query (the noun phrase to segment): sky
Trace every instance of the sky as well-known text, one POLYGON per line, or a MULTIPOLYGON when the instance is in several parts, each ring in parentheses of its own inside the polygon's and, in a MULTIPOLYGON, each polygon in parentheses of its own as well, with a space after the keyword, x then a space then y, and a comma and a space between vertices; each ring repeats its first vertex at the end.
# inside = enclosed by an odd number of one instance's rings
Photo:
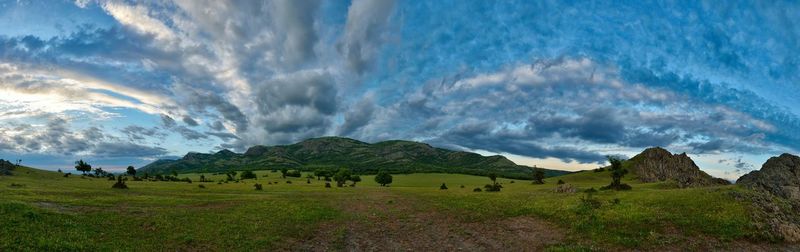
POLYGON ((486 1, 478 0, 404 1, 376 0, 330 1, 300 0, 250 1, 187 0, 169 1, 46 1, 0 0, 0 159, 23 160, 23 164, 49 169, 71 169, 73 161, 82 159, 111 171, 132 165, 139 167, 158 159, 178 158, 188 152, 215 152, 226 148, 240 153, 254 145, 286 144, 321 136, 344 136, 368 142, 396 139, 420 141, 444 148, 505 155, 519 164, 569 170, 591 169, 605 164, 605 155, 632 156, 648 147, 660 146, 676 153, 687 152, 702 169, 718 177, 735 178, 781 153, 800 153, 800 53, 800 4, 789 1, 629 1, 486 1))

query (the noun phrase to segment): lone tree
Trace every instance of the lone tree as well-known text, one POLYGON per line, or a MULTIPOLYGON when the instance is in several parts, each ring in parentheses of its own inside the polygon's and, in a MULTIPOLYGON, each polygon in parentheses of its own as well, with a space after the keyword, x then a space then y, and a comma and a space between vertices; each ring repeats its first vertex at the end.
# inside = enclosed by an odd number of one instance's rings
POLYGON ((75 162, 76 166, 75 167, 76 170, 81 172, 84 174, 85 174, 92 171, 92 169, 91 165, 83 161, 84 160, 80 160, 75 162))
POLYGON ((350 179, 351 173, 349 169, 345 168, 342 168, 338 170, 338 171, 333 177, 333 178, 337 183, 337 187, 342 187, 348 179, 349 181, 350 179))
POLYGON ((132 166, 128 166, 127 169, 127 174, 132 176, 135 177, 136 175, 136 169, 132 166))
POLYGON ((287 175, 288 171, 288 169, 286 168, 281 168, 280 171, 282 175, 282 178, 285 179, 287 175))
POLYGON ((618 190, 629 190, 632 188, 627 184, 621 183, 621 179, 628 173, 627 169, 623 169, 622 165, 625 160, 621 158, 613 156, 606 156, 611 166, 609 169, 611 172, 612 182, 607 186, 600 188, 605 190, 609 189, 618 190))
POLYGON ((386 186, 387 184, 391 184, 393 179, 392 176, 387 172, 382 170, 378 172, 378 173, 374 178, 375 182, 381 185, 382 186, 386 186))
POLYGON ((492 184, 488 184, 483 187, 488 191, 492 192, 496 192, 501 190, 502 186, 496 182, 497 176, 497 174, 493 172, 491 172, 487 174, 487 178, 488 176, 492 182, 492 184))
POLYGON ((532 176, 533 180, 532 184, 544 184, 543 178, 544 179, 545 178, 545 174, 543 170, 539 168, 534 167, 532 176))

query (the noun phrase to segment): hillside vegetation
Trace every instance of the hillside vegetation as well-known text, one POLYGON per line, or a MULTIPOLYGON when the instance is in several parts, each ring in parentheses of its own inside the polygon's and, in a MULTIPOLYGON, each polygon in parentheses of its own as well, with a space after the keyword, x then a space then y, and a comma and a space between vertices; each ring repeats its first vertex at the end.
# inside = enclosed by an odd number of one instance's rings
MULTIPOLYGON (((376 174, 380 169, 393 173, 408 173, 431 172, 484 175, 491 171, 506 178, 531 179, 532 167, 518 165, 502 156, 484 156, 474 153, 436 148, 424 143, 398 140, 387 141, 371 144, 347 138, 335 137, 311 138, 296 144, 272 146, 253 146, 241 155, 225 149, 213 154, 189 153, 179 160, 159 160, 139 169, 140 172, 154 174, 176 172, 180 173, 193 172, 222 172, 230 170, 294 169, 304 171, 311 171, 317 168, 337 168, 346 167, 359 174, 376 174)), ((568 174, 565 171, 542 169, 547 177, 568 174)))

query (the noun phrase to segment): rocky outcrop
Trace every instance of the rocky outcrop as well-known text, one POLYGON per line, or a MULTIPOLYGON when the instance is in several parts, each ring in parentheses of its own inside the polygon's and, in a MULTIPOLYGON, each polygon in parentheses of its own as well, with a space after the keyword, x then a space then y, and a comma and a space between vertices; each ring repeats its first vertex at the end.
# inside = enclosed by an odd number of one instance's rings
POLYGON ((762 190, 783 198, 793 200, 800 200, 800 157, 789 154, 783 154, 778 157, 773 157, 769 159, 763 165, 761 169, 757 171, 753 171, 739 178, 736 183, 749 188, 758 190, 762 190))
POLYGON ((790 242, 800 242, 800 215, 796 214, 800 211, 800 157, 789 154, 782 155, 768 159, 758 171, 753 171, 744 175, 737 180, 737 184, 753 190, 748 192, 736 193, 737 198, 751 203, 753 207, 750 212, 757 224, 756 228, 771 237, 790 242))
POLYGON ((680 188, 729 184, 726 180, 714 178, 701 170, 686 153, 678 154, 673 154, 663 148, 657 147, 649 148, 625 162, 624 166, 642 182, 675 181, 680 188))

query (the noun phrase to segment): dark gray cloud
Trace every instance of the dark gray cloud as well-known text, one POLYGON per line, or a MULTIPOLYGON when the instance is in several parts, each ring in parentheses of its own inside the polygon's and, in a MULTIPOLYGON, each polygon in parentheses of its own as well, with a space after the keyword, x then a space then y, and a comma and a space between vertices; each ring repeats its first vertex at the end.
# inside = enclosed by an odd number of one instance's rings
POLYGON ((125 142, 101 142, 96 145, 92 155, 98 157, 109 157, 113 158, 124 157, 160 157, 165 155, 169 152, 165 149, 160 147, 154 147, 146 146, 125 142))
POLYGON ((190 117, 188 116, 184 116, 182 119, 183 122, 189 126, 194 127, 199 125, 199 123, 190 117))
POLYGON ((372 120, 374 111, 376 110, 373 100, 370 98, 366 98, 353 105, 344 115, 344 123, 339 126, 338 133, 340 135, 348 135, 367 124, 372 120))
POLYGON ((168 115, 162 114, 161 117, 161 121, 163 126, 167 128, 173 128, 173 127, 177 126, 177 124, 175 120, 171 117, 168 115))
POLYGON ((149 137, 155 137, 162 138, 166 136, 166 134, 155 127, 151 128, 147 128, 135 125, 130 125, 120 130, 120 132, 126 135, 130 141, 142 141, 149 137))

